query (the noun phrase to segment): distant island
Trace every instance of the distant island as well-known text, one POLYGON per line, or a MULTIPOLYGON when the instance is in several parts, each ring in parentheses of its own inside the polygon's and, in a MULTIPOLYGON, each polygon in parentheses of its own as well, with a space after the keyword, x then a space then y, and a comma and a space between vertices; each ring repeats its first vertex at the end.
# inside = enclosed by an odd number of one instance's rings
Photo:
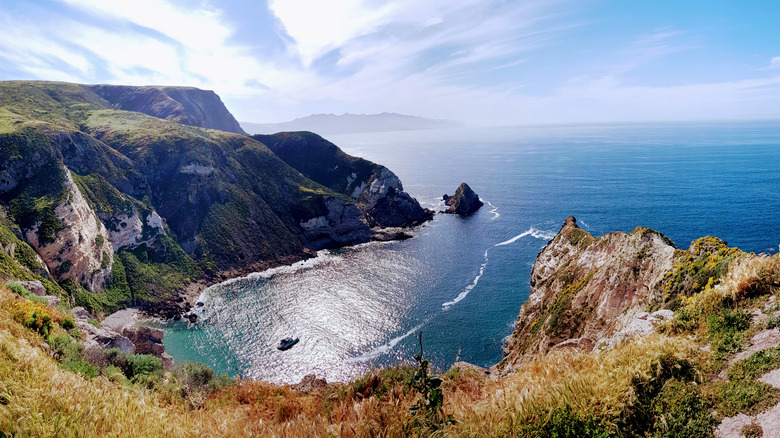
POLYGON ((280 132, 299 131, 311 131, 322 135, 333 134, 418 130, 449 128, 462 126, 461 122, 384 112, 380 114, 351 114, 347 113, 342 115, 328 114, 315 114, 286 122, 265 124, 245 122, 240 122, 242 128, 250 134, 268 134, 280 132))

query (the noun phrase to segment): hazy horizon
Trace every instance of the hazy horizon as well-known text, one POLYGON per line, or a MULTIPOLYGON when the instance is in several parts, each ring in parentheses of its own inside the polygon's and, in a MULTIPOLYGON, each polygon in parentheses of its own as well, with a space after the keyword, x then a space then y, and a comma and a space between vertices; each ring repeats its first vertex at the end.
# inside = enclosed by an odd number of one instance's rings
POLYGON ((552 124, 774 119, 780 117, 780 37, 773 19, 780 10, 780 4, 745 5, 732 2, 622 2, 615 0, 495 1, 429 2, 360 0, 321 2, 313 0, 228 1, 187 3, 181 0, 141 0, 134 2, 91 0, 36 0, 25 2, 4 2, 0 7, 0 80, 19 79, 138 85, 180 85, 215 90, 238 120, 254 123, 279 123, 318 113, 376 114, 386 112, 457 121, 480 126, 504 126, 552 124))

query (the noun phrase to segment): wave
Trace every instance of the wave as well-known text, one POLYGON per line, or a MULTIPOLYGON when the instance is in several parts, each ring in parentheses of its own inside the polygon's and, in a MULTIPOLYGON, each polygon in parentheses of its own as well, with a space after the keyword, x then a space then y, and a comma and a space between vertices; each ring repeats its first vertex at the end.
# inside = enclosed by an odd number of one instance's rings
POLYGON ((500 215, 500 213, 498 213, 498 207, 494 206, 490 201, 484 200, 484 201, 493 209, 488 212, 494 215, 491 219, 492 220, 494 220, 501 216, 500 215))
POLYGON ((479 273, 475 278, 472 283, 465 288, 456 298, 451 301, 442 304, 443 310, 447 311, 450 307, 464 299, 477 285, 484 272, 486 266, 488 262, 488 250, 486 250, 484 254, 484 261, 480 267, 479 273))
POLYGON ((242 277, 238 277, 232 278, 206 288, 200 295, 199 300, 203 301, 208 298, 207 292, 211 292, 213 289, 233 284, 248 279, 268 279, 279 274, 291 274, 303 269, 307 269, 322 263, 329 262, 336 262, 342 260, 338 255, 331 254, 329 250, 320 250, 315 257, 299 261, 289 265, 284 265, 258 272, 254 272, 242 277))
POLYGON ((393 349, 398 343, 421 329, 425 323, 421 323, 404 334, 390 340, 389 342, 378 347, 373 350, 358 357, 348 359, 347 362, 364 362, 375 359, 380 356, 387 353, 393 349))
POLYGON ((508 240, 498 243, 493 246, 503 246, 511 244, 522 238, 530 235, 535 238, 547 240, 553 239, 556 235, 556 233, 545 231, 539 230, 531 226, 528 230, 508 240))

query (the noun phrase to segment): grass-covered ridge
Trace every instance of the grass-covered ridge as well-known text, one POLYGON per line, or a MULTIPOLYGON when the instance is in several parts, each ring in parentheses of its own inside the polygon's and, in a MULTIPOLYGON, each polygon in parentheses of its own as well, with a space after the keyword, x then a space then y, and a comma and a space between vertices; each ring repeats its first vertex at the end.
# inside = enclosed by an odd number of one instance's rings
MULTIPOLYGON (((92 86, 52 82, 0 81, 0 158, 5 170, 0 176, 0 203, 8 211, 11 224, 25 233, 34 229, 40 247, 56 242, 66 225, 54 210, 70 202, 69 176, 108 232, 122 235, 122 245, 115 247, 117 263, 103 293, 87 296, 82 286, 95 290, 95 285, 61 284, 70 302, 75 302, 102 313, 132 304, 150 304, 170 298, 192 281, 224 271, 236 272, 305 256, 310 249, 355 243, 367 240, 373 233, 349 195, 313 181, 291 167, 260 142, 245 135, 175 123, 198 115, 187 113, 219 97, 210 93, 188 88, 92 86), (317 229, 307 235, 301 225, 312 218, 331 216, 357 217, 339 234, 317 229), (127 237, 126 226, 142 221, 140 235, 127 237)), ((49 254, 57 268, 51 274, 55 280, 71 271, 71 264, 49 254)), ((327 154, 345 156, 336 146, 327 154)), ((110 266, 111 257, 105 257, 104 269, 110 266)), ((92 239, 101 244, 108 238, 92 239)), ((91 270, 80 278, 90 278, 91 270)), ((76 243, 64 243, 69 249, 76 243)))

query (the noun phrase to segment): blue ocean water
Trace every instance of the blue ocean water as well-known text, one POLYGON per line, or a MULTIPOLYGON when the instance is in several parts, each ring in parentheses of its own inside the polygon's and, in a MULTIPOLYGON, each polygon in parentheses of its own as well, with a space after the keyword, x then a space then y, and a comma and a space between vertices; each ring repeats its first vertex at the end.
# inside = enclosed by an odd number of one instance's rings
POLYGON ((503 342, 511 332, 521 304, 528 298, 530 269, 538 253, 570 215, 574 215, 582 228, 597 236, 615 230, 629 231, 641 225, 663 232, 684 249, 696 238, 713 234, 746 251, 774 253, 780 243, 777 215, 780 211, 780 122, 721 122, 697 123, 592 125, 422 131, 341 135, 328 138, 347 152, 386 165, 402 179, 406 190, 429 208, 442 209, 441 196, 466 181, 487 204, 471 218, 441 215, 414 232, 415 238, 399 242, 375 243, 322 253, 316 259, 217 285, 206 291, 198 324, 172 323, 164 324, 166 350, 177 359, 199 360, 221 373, 276 382, 296 382, 310 372, 330 380, 348 380, 374 367, 410 361, 417 348, 416 331, 423 331, 426 354, 442 370, 458 359, 487 367, 501 360, 503 342), (280 339, 290 335, 300 336, 300 343, 284 353, 274 349, 280 339))

